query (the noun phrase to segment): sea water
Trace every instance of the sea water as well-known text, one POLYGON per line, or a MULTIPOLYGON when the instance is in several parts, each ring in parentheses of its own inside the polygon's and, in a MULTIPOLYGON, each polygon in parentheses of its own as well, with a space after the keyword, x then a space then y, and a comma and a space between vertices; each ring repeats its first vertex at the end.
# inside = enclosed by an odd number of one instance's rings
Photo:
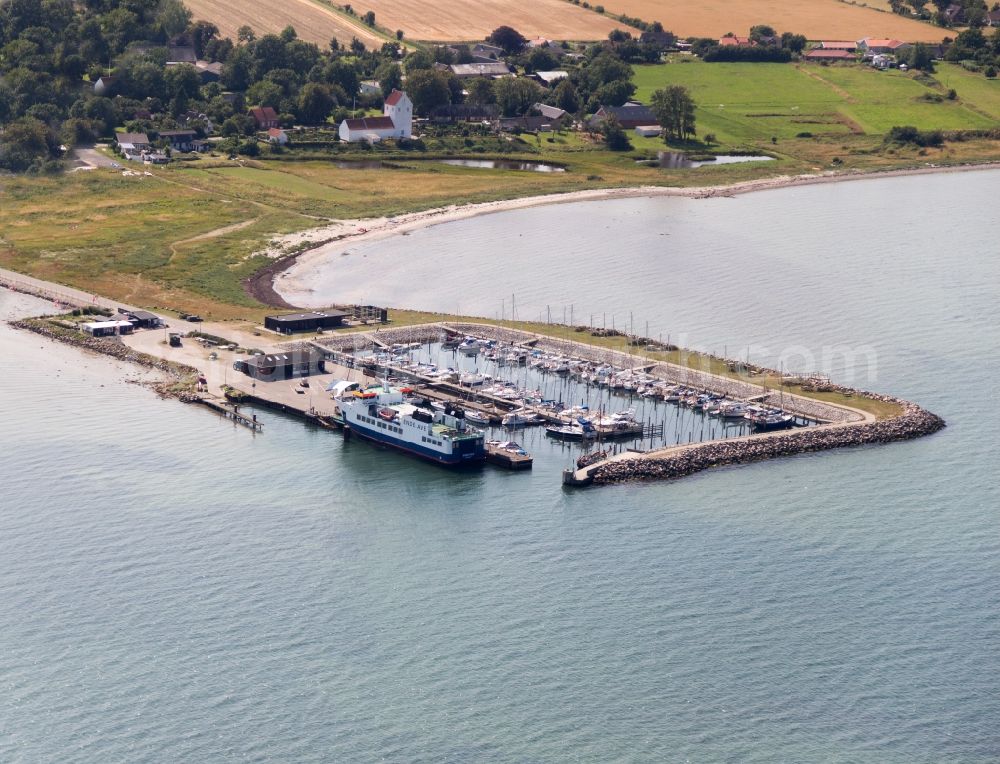
MULTIPOLYGON (((366 284, 373 301, 409 296, 421 307, 497 310, 500 291, 517 293, 519 310, 610 314, 708 349, 775 362, 791 349, 821 365, 825 346, 843 344, 830 373, 914 400, 949 420, 946 431, 918 441, 816 454, 707 472, 677 482, 567 491, 550 468, 521 475, 491 470, 458 475, 264 411, 264 433, 256 436, 199 408, 157 399, 127 367, 0 326, 0 760, 5 762, 322 761, 653 761, 994 762, 1000 755, 1000 577, 996 422, 999 272, 991 222, 996 172, 831 184, 720 200, 644 199, 561 206, 475 219, 381 243, 335 261, 346 290, 353 289, 343 261, 362 260, 386 276, 366 284), (510 259, 510 270, 491 271, 496 252, 510 259)), ((5 318, 49 307, 0 290, 5 318)))

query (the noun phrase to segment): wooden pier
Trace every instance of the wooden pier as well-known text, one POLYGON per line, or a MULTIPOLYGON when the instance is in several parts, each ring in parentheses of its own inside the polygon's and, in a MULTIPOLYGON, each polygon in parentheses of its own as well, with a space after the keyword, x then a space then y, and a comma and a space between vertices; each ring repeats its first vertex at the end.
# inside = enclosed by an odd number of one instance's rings
POLYGON ((224 417, 232 420, 237 424, 247 427, 255 432, 263 432, 263 423, 258 421, 256 415, 248 416, 240 412, 237 405, 226 403, 211 399, 203 399, 202 403, 217 412, 224 417))

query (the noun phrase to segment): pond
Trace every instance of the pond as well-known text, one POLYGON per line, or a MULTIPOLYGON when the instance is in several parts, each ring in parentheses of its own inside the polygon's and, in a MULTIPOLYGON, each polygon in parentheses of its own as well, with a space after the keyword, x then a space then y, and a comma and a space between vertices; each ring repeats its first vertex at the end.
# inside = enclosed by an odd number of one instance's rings
POLYGON ((440 163, 456 166, 486 169, 500 169, 520 171, 547 172, 565 172, 566 168, 561 166, 542 162, 513 160, 475 159, 444 159, 440 163))
POLYGON ((684 152, 660 151, 656 160, 639 160, 640 164, 668 169, 698 168, 698 167, 761 161, 772 161, 774 157, 763 155, 718 155, 713 158, 696 160, 690 158, 684 152))

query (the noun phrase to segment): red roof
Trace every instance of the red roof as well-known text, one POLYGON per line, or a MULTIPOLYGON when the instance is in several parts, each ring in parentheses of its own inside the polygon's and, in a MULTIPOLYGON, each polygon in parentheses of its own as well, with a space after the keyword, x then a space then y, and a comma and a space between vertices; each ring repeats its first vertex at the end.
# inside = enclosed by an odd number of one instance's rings
POLYGON ((345 120, 349 130, 353 131, 370 130, 393 130, 395 126, 391 118, 386 116, 372 117, 352 119, 345 120))
POLYGON ((272 137, 278 137, 285 133, 284 131, 278 128, 270 128, 268 131, 268 135, 272 137))
POLYGON ((401 91, 394 89, 390 95, 385 99, 385 105, 392 106, 398 104, 401 99, 405 94, 401 91))
POLYGON ((729 46, 748 47, 753 45, 753 41, 748 38, 730 36, 732 37, 723 37, 719 39, 718 44, 721 46, 729 46))
POLYGON ((275 121, 279 118, 276 112, 272 107, 266 106, 261 107, 255 107, 250 110, 253 117, 259 122, 268 121, 275 121))
POLYGON ((869 38, 864 41, 869 48, 880 47, 894 49, 906 44, 904 42, 894 39, 877 39, 869 38))

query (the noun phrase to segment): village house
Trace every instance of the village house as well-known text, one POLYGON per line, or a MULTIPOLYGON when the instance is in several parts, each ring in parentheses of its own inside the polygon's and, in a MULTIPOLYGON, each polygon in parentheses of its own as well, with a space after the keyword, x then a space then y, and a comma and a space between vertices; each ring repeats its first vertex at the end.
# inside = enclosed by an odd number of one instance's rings
POLYGON ((471 48, 471 54, 475 60, 495 61, 501 59, 505 53, 503 48, 486 43, 479 43, 471 48))
POLYGON ((167 141, 172 151, 186 153, 194 150, 194 143, 197 139, 197 133, 193 130, 166 130, 159 133, 160 138, 167 141))
POLYGON ((755 42, 748 37, 728 36, 719 38, 718 43, 719 47, 751 47, 755 45, 755 42))
POLYGON ((949 25, 957 25, 964 24, 967 19, 966 10, 961 4, 953 3, 946 8, 942 13, 943 17, 949 25))
POLYGON ((572 118, 567 112, 560 108, 540 103, 535 103, 532 107, 532 111, 536 111, 542 116, 546 118, 555 129, 560 129, 572 118))
POLYGON ((121 152, 126 159, 136 161, 141 159, 141 155, 150 148, 150 142, 146 133, 117 133, 115 139, 121 152))
POLYGON ((989 27, 1000 27, 1000 9, 988 11, 985 16, 985 25, 989 27))
POLYGON ((908 43, 893 39, 866 38, 857 42, 857 49, 866 55, 879 54, 886 54, 899 55, 908 51, 913 46, 908 43))
POLYGON ((202 84, 206 84, 220 81, 222 73, 223 65, 221 62, 214 62, 198 61, 194 64, 197 70, 202 84))
POLYGON ((270 128, 268 131, 268 143, 275 144, 283 146, 287 144, 289 140, 287 135, 281 128, 270 128))
POLYGON ((194 47, 189 45, 168 45, 167 65, 188 64, 194 65, 198 61, 194 47))
POLYGON ((249 109, 248 114, 254 121, 257 130, 266 130, 279 126, 278 116, 275 110, 269 106, 262 106, 258 107, 253 107, 249 109))
POLYGON ((452 74, 459 79, 469 79, 479 77, 493 78, 506 77, 511 74, 510 70, 506 64, 498 61, 499 62, 484 63, 454 64, 450 66, 452 74))
POLYGON ((352 119, 344 119, 339 128, 339 139, 346 142, 355 142, 366 141, 372 143, 388 139, 408 139, 412 137, 412 103, 404 91, 394 90, 384 101, 383 116, 352 119))
POLYGON ((373 96, 380 95, 382 91, 378 81, 374 80, 366 80, 359 83, 359 94, 362 96, 373 96))
POLYGON ((637 127, 654 125, 658 124, 657 118, 648 106, 634 102, 630 102, 620 107, 602 106, 590 119, 588 124, 591 129, 598 129, 608 117, 614 116, 624 129, 633 129, 637 127))

